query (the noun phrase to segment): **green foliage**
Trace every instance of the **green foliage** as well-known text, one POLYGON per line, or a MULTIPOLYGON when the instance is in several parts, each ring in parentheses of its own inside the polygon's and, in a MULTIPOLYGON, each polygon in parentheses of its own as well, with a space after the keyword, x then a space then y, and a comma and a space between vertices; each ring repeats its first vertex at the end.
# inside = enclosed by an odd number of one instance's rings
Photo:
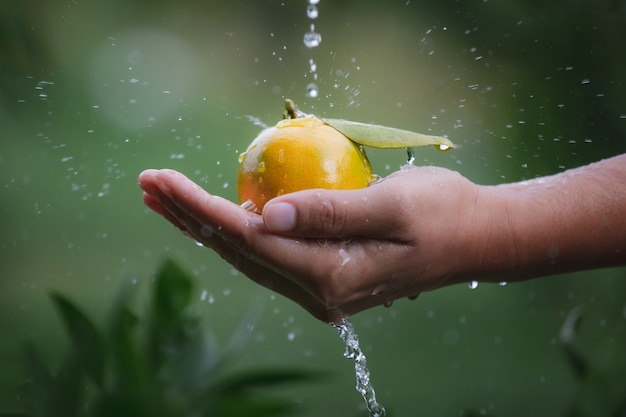
POLYGON ((129 415, 137 417, 231 416, 244 417, 267 417, 294 413, 294 402, 263 394, 263 389, 311 379, 312 373, 293 370, 263 370, 223 376, 218 371, 224 360, 216 357, 212 342, 201 319, 188 313, 192 297, 192 281, 179 266, 167 260, 158 273, 152 289, 149 310, 143 319, 134 314, 129 307, 132 296, 130 288, 124 288, 114 303, 104 329, 99 329, 77 306, 60 294, 52 293, 52 299, 69 335, 70 350, 54 372, 45 364, 39 351, 35 346, 29 345, 25 348, 25 360, 29 377, 20 394, 24 401, 24 414, 0 414, 3 417, 115 417, 129 415))
POLYGON ((592 354, 583 350, 577 337, 578 328, 583 318, 582 308, 578 307, 570 311, 562 326, 560 334, 560 342, 567 360, 578 381, 577 393, 566 413, 566 417, 590 417, 599 416, 622 417, 626 416, 626 358, 624 345, 619 342, 601 344, 600 348, 592 354))

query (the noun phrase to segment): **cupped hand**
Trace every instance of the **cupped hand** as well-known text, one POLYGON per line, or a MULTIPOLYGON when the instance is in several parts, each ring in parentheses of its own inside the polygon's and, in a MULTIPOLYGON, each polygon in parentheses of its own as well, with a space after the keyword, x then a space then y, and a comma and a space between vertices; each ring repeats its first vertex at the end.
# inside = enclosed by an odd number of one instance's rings
POLYGON ((421 292, 454 283, 459 257, 467 256, 466 243, 467 228, 475 217, 479 188, 457 173, 443 168, 408 166, 363 189, 340 191, 313 189, 280 196, 267 203, 261 216, 224 199, 208 193, 181 173, 170 170, 145 170, 139 177, 144 203, 190 237, 214 250, 223 258, 254 281, 295 301, 320 320, 334 323, 344 314, 350 315, 371 307, 389 303, 401 297, 416 297, 421 292))

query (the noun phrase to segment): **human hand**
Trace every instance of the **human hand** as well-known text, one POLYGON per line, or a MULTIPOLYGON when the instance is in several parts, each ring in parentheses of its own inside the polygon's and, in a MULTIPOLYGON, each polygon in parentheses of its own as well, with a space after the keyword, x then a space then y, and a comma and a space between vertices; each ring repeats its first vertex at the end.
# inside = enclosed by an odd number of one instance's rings
POLYGON ((480 228, 479 187, 455 172, 443 168, 407 166, 364 189, 343 191, 307 190, 281 196, 269 201, 260 216, 222 198, 208 193, 180 173, 170 170, 146 170, 139 177, 139 185, 144 190, 143 199, 145 204, 192 238, 214 250, 223 258, 254 281, 295 301, 320 320, 334 323, 343 314, 353 314, 376 305, 387 304, 401 297, 416 297, 422 292, 458 282, 457 274, 463 261, 474 255, 478 245, 468 240, 473 228, 480 228))

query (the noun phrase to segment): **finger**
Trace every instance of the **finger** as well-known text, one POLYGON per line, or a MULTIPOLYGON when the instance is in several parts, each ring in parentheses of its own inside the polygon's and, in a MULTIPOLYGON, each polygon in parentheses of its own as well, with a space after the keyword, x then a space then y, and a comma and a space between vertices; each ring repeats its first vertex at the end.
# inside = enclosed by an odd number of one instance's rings
POLYGON ((396 240, 402 238, 402 216, 397 212, 402 206, 401 195, 385 189, 375 184, 367 188, 356 190, 327 190, 319 189, 302 191, 281 196, 271 200, 265 205, 262 215, 266 227, 272 232, 295 236, 323 238, 332 238, 349 236, 396 240))
POLYGON ((248 235, 252 234, 246 228, 254 229, 262 226, 262 221, 259 215, 252 213, 221 197, 210 194, 204 190, 198 185, 179 172, 171 170, 159 170, 154 177, 154 181, 161 194, 167 197, 158 199, 169 211, 181 220, 192 219, 202 226, 224 236, 239 236, 245 233, 248 235))
MULTIPOLYGON (((234 210, 247 217, 251 214, 239 207, 222 199, 213 199, 215 204, 210 205, 204 204, 207 200, 207 196, 181 174, 167 170, 163 172, 151 170, 141 174, 139 182, 144 191, 144 201, 148 207, 160 214, 177 227, 212 249, 226 261, 257 283, 294 301, 320 320, 326 322, 333 322, 339 320, 340 312, 327 306, 295 281, 289 279, 272 268, 267 267, 260 259, 266 259, 268 254, 258 254, 254 247, 243 251, 239 242, 243 239, 233 238, 242 232, 237 228, 242 222, 228 220, 226 214, 234 210), (210 227, 214 227, 220 234, 209 236, 208 231, 210 227), (202 210, 211 214, 201 214, 202 210)), ((261 245, 270 249, 274 244, 261 245)), ((271 252, 280 255, 280 250, 271 252)))
POLYGON ((143 201, 146 206, 155 212, 163 217, 173 225, 180 230, 184 232, 187 231, 184 225, 180 223, 178 219, 167 210, 156 198, 151 195, 144 192, 143 197, 143 201))

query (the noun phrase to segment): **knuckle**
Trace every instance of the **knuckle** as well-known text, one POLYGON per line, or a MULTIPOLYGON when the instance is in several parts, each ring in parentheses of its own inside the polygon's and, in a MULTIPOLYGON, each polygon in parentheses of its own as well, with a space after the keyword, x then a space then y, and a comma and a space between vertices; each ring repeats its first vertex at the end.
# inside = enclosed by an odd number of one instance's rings
POLYGON ((337 237, 341 236, 346 226, 346 212, 345 208, 338 204, 332 199, 327 191, 323 191, 318 194, 319 199, 314 212, 316 217, 311 219, 314 227, 322 232, 323 234, 337 237))

